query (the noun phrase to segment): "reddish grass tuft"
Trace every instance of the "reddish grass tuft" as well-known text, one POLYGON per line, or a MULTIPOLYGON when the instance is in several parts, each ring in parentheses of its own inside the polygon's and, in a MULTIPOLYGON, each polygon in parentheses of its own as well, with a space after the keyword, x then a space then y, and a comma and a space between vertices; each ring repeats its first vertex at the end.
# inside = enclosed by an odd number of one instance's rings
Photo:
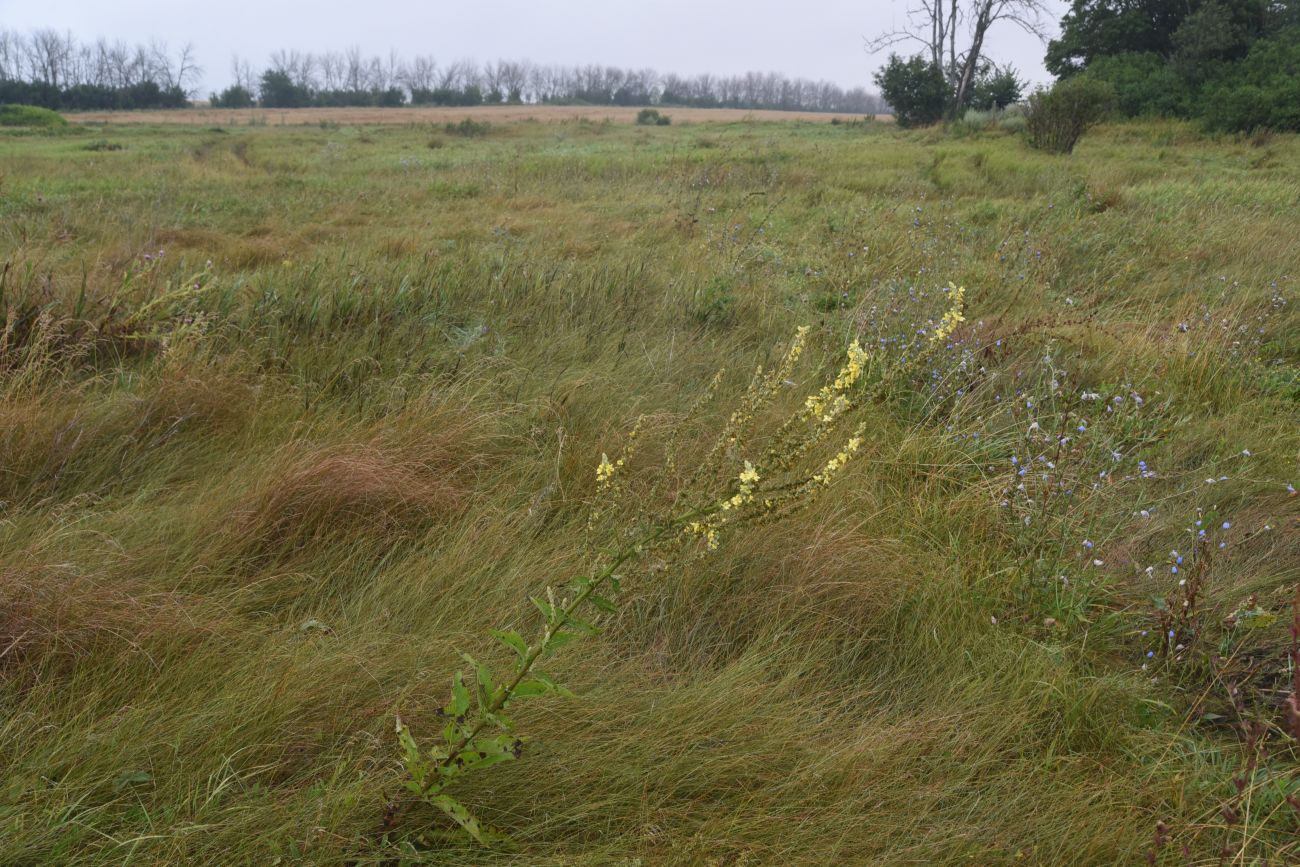
POLYGON ((196 633, 206 631, 183 598, 171 593, 151 592, 141 586, 115 577, 85 574, 66 564, 0 569, 0 679, 32 683, 41 676, 57 676, 85 658, 101 659, 124 652, 149 654, 148 646, 156 639, 194 641, 196 633))
POLYGON ((457 514, 470 491, 457 445, 443 437, 419 445, 395 445, 377 441, 316 447, 294 446, 237 508, 232 525, 235 536, 244 549, 263 554, 287 547, 298 548, 331 538, 360 533, 396 535, 457 514))

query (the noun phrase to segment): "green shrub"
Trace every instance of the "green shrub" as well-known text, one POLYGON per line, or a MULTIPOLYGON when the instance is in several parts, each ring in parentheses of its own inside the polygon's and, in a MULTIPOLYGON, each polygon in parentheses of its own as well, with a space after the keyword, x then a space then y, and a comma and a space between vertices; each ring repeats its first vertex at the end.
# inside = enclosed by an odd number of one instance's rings
POLYGON ((918 54, 907 60, 891 53, 888 63, 873 77, 883 97, 892 108, 897 125, 906 128, 930 125, 941 120, 952 97, 951 91, 941 69, 918 54))
POLYGON ((1228 68, 1203 91, 1201 111, 1206 127, 1212 130, 1247 131, 1262 128, 1277 130, 1300 131, 1300 27, 1293 27, 1280 32, 1276 37, 1256 42, 1242 61, 1228 68))
POLYGON ((1028 97, 1026 112, 1026 130, 1029 144, 1034 148, 1054 153, 1067 154, 1071 152, 1084 132, 1102 120, 1111 110, 1115 98, 1114 89, 1109 83, 1086 76, 1080 76, 1059 82, 1049 90, 1040 88, 1028 97))
POLYGON ((999 114, 996 122, 998 127, 1006 131, 1014 133, 1023 133, 1027 127, 1027 119, 1024 107, 1020 103, 1009 107, 999 114))
POLYGON ((636 124, 641 125, 651 125, 664 126, 672 124, 670 116, 662 114, 655 109, 647 108, 638 112, 636 119, 636 124))
POLYGON ((115 142, 111 142, 105 139, 101 139, 87 144, 82 149, 94 152, 111 152, 124 150, 125 146, 120 143, 115 142))
POLYGON ((66 120, 56 112, 48 109, 25 105, 6 105, 0 107, 0 127, 27 127, 51 129, 67 128, 68 124, 66 120))
POLYGON ((491 124, 485 121, 479 122, 468 117, 457 123, 448 122, 444 127, 445 132, 450 135, 455 135, 468 138, 477 138, 487 136, 491 129, 491 124))
POLYGON ((224 90, 219 94, 213 93, 210 98, 210 105, 215 108, 240 109, 253 107, 256 103, 253 93, 240 85, 232 85, 224 90))
POLYGON ((1001 110, 1021 100, 1026 83, 1019 78, 1014 67, 1009 65, 1001 68, 994 66, 984 70, 973 80, 969 103, 972 108, 983 110, 1001 110))
POLYGON ((1155 53, 1130 53, 1098 57, 1089 67, 1088 76, 1109 83, 1115 90, 1117 112, 1129 117, 1144 116, 1185 116, 1189 110, 1187 89, 1173 65, 1155 53))

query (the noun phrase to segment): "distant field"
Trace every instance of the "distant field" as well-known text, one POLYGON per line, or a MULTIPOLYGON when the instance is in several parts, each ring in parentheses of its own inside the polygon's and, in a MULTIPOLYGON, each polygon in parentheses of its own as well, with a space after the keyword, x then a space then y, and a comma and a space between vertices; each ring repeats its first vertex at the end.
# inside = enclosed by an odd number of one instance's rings
MULTIPOLYGON (((203 108, 180 110, 70 113, 66 115, 73 122, 93 124, 178 124, 202 126, 225 125, 245 125, 264 122, 273 125, 316 124, 320 123, 367 124, 446 123, 469 118, 501 123, 530 120, 556 122, 579 120, 632 122, 641 109, 636 107, 565 106, 540 105, 536 106, 498 106, 403 108, 322 108, 230 110, 203 108)), ((662 112, 671 116, 678 123, 732 122, 745 120, 830 122, 834 118, 857 119, 861 116, 814 112, 797 112, 731 109, 663 108, 662 112)))
POLYGON ((821 867, 825 865, 1279 865, 1300 863, 1300 753, 1285 709, 1295 687, 1291 608, 1300 578, 1300 137, 1207 137, 1183 123, 1124 123, 1091 130, 1070 158, 1044 155, 1002 129, 902 130, 891 124, 683 123, 751 114, 674 111, 672 127, 585 123, 423 126, 464 117, 630 117, 634 111, 554 108, 269 112, 264 127, 230 111, 117 115, 106 128, 0 130, 0 865, 442 865, 446 867, 821 867), (579 622, 548 633, 539 611, 635 546, 605 607, 582 611, 601 628, 543 658, 543 672, 575 695, 545 695, 507 708, 523 740, 477 759, 511 759, 457 778, 448 791, 513 842, 487 850, 465 838, 438 804, 409 802, 397 717, 426 751, 509 671, 522 643, 587 631, 579 622))

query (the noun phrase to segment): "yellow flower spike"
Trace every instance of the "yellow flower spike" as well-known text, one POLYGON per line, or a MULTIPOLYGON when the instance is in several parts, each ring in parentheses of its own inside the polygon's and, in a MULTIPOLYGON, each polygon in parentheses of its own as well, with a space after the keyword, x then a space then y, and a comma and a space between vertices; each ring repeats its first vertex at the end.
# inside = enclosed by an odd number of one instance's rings
POLYGON ((610 462, 606 454, 602 453, 601 461, 596 470, 596 477, 599 484, 607 483, 613 476, 616 469, 615 465, 610 462))
POLYGON ((864 370, 869 355, 856 338, 848 349, 846 362, 831 385, 822 387, 817 394, 809 396, 805 401, 804 418, 817 418, 826 423, 832 421, 849 406, 844 394, 857 382, 864 370))
POLYGON ((963 311, 965 287, 955 287, 950 282, 949 287, 951 298, 951 304, 949 308, 944 314, 939 324, 929 339, 932 343, 947 339, 965 319, 963 311))

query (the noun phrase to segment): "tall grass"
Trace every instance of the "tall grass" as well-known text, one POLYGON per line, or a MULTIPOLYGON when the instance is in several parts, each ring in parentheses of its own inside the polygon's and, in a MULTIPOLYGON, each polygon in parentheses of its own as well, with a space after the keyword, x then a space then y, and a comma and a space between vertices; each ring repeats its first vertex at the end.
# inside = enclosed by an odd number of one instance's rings
POLYGON ((427 147, 427 128, 121 129, 122 152, 87 151, 73 137, 0 136, 0 847, 4 863, 717 863, 1133 863, 1247 863, 1296 859, 1296 760, 1282 707, 1291 685, 1289 607, 1298 574, 1296 381, 1297 139, 1279 135, 1260 148, 1159 123, 1098 128, 1063 162, 1010 137, 755 123, 660 131, 528 124, 427 147), (758 363, 770 369, 789 334, 809 324, 805 371, 779 384, 776 411, 799 406, 806 384, 833 378, 854 338, 867 349, 861 447, 824 496, 790 518, 724 533, 706 557, 650 558, 596 638, 557 650, 545 671, 577 697, 519 705, 513 722, 529 736, 524 756, 459 780, 455 795, 512 843, 484 851, 432 806, 415 804, 386 828, 386 813, 408 779, 392 723, 435 734, 460 652, 503 666, 490 630, 531 630, 527 596, 586 567, 596 467, 642 416, 631 491, 677 482, 708 455, 758 363), (951 284, 967 286, 965 320, 934 342, 951 284), (1197 575, 1195 611, 1182 614, 1187 572, 1197 575))

